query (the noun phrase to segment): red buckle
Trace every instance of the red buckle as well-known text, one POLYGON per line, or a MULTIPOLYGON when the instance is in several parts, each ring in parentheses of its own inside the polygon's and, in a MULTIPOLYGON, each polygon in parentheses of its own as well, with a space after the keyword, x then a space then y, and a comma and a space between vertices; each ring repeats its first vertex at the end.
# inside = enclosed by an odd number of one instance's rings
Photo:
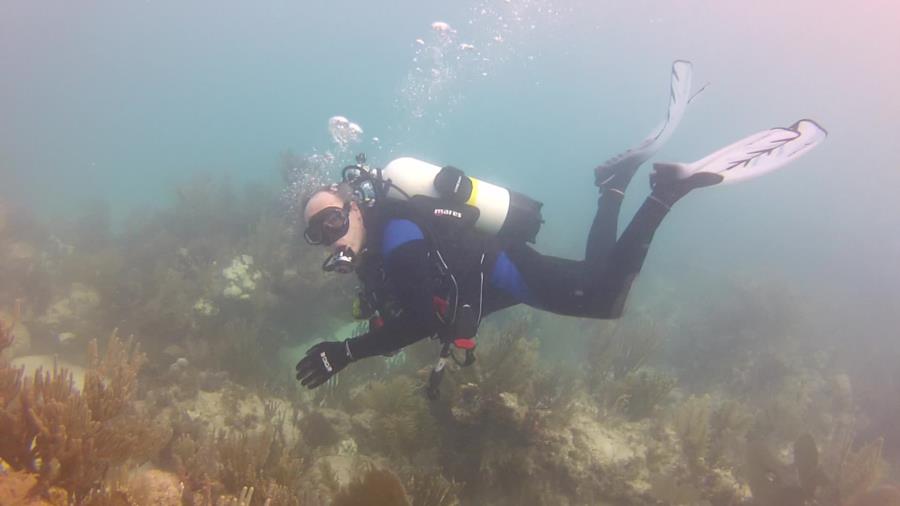
POLYGON ((380 329, 384 324, 384 319, 380 316, 373 316, 369 321, 370 331, 380 329))
POLYGON ((468 338, 459 338, 454 340, 454 344, 457 348, 461 349, 470 350, 474 349, 476 347, 476 343, 474 339, 468 338))

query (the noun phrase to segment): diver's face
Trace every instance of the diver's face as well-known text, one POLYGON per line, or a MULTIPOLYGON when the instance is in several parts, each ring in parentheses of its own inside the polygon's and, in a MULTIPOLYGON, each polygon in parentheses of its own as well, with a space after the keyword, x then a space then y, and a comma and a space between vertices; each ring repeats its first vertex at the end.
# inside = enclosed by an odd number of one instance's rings
POLYGON ((362 249, 365 242, 365 230, 360 209, 354 201, 346 205, 339 196, 327 191, 321 191, 314 195, 309 201, 304 211, 304 216, 306 227, 306 237, 309 242, 328 246, 332 252, 349 249, 353 252, 358 254, 362 249))

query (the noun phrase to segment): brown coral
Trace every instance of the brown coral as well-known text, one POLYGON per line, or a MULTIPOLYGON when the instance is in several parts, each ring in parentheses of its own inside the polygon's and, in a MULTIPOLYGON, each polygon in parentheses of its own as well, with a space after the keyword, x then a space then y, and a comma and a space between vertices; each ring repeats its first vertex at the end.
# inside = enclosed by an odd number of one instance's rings
POLYGON ((399 376, 384 382, 373 382, 359 394, 359 402, 365 407, 374 411, 375 415, 372 421, 372 429, 378 436, 373 442, 375 446, 386 454, 396 456, 411 455, 427 447, 434 432, 434 420, 429 411, 428 402, 418 389, 415 383, 407 377, 399 376))
POLYGON ((340 492, 335 498, 331 506, 412 506, 399 478, 389 471, 372 469, 361 480, 352 484, 346 489, 340 492))
POLYGON ((689 466, 696 472, 706 468, 706 458, 710 440, 710 427, 711 401, 709 396, 698 397, 692 396, 676 409, 674 416, 674 428, 679 437, 683 454, 689 466))
POLYGON ((6 324, 4 321, 0 320, 0 353, 12 345, 14 337, 12 332, 18 322, 19 312, 19 305, 17 304, 9 324, 6 324))
POLYGON ((836 435, 823 465, 824 470, 835 482, 839 496, 843 500, 861 496, 875 485, 881 478, 884 463, 881 457, 884 442, 882 438, 878 438, 856 449, 853 444, 854 439, 850 431, 843 431, 836 435))
POLYGON ((107 343, 105 353, 101 358, 96 340, 90 341, 88 350, 90 366, 85 377, 84 394, 94 420, 98 422, 104 422, 121 413, 127 402, 132 399, 136 391, 138 372, 147 359, 140 351, 134 339, 130 338, 124 342, 120 340, 114 330, 107 343))
POLYGON ((900 487, 890 485, 886 485, 867 492, 856 497, 850 501, 849 506, 900 506, 900 487))
POLYGON ((304 472, 304 461, 299 456, 300 445, 289 447, 277 427, 267 426, 258 433, 222 432, 214 435, 202 434, 195 438, 188 434, 180 434, 172 443, 171 454, 176 472, 185 485, 186 491, 195 506, 209 506, 223 504, 266 504, 291 506, 308 503, 301 501, 302 489, 307 476, 304 472))
POLYGON ((114 332, 108 342, 105 355, 100 358, 95 341, 91 346, 91 367, 86 376, 84 394, 76 389, 70 371, 56 367, 49 371, 38 370, 29 380, 24 379, 21 371, 0 364, 0 393, 3 397, 0 406, 0 420, 4 427, 4 436, 0 442, 0 457, 14 469, 26 471, 38 475, 31 493, 46 495, 52 487, 61 487, 74 496, 83 496, 97 485, 110 465, 137 456, 154 456, 168 438, 166 431, 139 421, 131 405, 134 395, 136 376, 143 359, 131 341, 124 345, 114 332))
POLYGON ((460 485, 452 481, 449 481, 440 474, 435 472, 424 473, 411 476, 407 479, 406 489, 412 500, 412 506, 458 506, 459 502, 457 495, 460 485))

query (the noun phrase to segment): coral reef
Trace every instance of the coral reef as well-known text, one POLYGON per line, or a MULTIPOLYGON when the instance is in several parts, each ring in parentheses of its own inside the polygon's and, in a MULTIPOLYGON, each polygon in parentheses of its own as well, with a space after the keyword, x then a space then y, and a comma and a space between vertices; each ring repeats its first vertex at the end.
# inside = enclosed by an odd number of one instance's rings
POLYGON ((229 266, 222 270, 222 276, 226 279, 227 285, 223 290, 223 294, 226 298, 239 299, 245 300, 250 298, 251 294, 255 291, 257 283, 262 276, 261 272, 253 268, 253 257, 249 255, 244 254, 234 258, 229 266))
POLYGON ((589 366, 585 374, 589 388, 600 405, 611 413, 622 414, 634 421, 651 416, 659 403, 663 401, 676 385, 676 379, 669 374, 648 367, 648 362, 661 345, 660 327, 644 316, 626 323, 616 322, 602 325, 597 333, 588 340, 587 353, 589 366))
POLYGON ((710 442, 710 427, 709 420, 711 412, 710 399, 707 395, 703 397, 692 397, 678 407, 674 414, 674 427, 680 441, 682 452, 689 466, 697 470, 706 467, 706 458, 710 442))
MULTIPOLYGON (((740 484, 735 443, 750 431, 752 417, 747 407, 733 399, 716 400, 708 395, 691 397, 677 404, 669 423, 646 410, 636 417, 621 400, 618 407, 594 403, 557 370, 540 364, 537 340, 528 338, 522 322, 486 334, 477 368, 451 371, 447 400, 432 406, 421 396, 414 363, 390 371, 374 368, 375 382, 349 381, 342 386, 352 394, 323 400, 344 405, 341 411, 310 404, 306 394, 290 402, 256 399, 253 392, 226 381, 209 391, 188 388, 189 377, 202 375, 189 363, 169 376, 171 397, 148 398, 143 405, 172 426, 169 438, 146 453, 130 447, 128 460, 157 463, 171 470, 131 471, 126 479, 112 477, 122 443, 78 448, 87 455, 109 455, 102 470, 84 469, 79 477, 92 483, 79 491, 61 470, 80 465, 64 458, 52 474, 39 467, 30 476, 29 487, 49 498, 53 493, 81 497, 84 504, 141 504, 151 499, 160 504, 379 504, 446 505, 461 504, 657 504, 659 500, 672 504, 781 504, 812 493, 807 485, 833 467, 844 470, 840 496, 856 505, 891 492, 889 488, 875 488, 868 462, 881 462, 877 442, 855 450, 845 442, 834 465, 825 457, 821 462, 810 437, 795 443, 796 474, 786 471, 790 466, 763 452, 765 485, 750 481, 754 497, 740 484), (411 470, 441 462, 432 472, 417 474, 411 470), (616 423, 604 419, 603 412, 622 415, 616 423), (778 475, 777 492, 764 491, 778 475), (565 410, 565 417, 550 411, 565 410)), ((107 435, 122 432, 111 423, 133 407, 139 386, 137 373, 146 360, 131 341, 122 341, 113 334, 102 355, 93 343, 80 405, 68 374, 59 372, 41 375, 36 387, 56 402, 75 406, 85 422, 109 427, 107 435)), ((657 374, 643 364, 616 380, 612 375, 605 380, 606 387, 639 390, 657 374)), ((666 410, 673 381, 666 375, 664 385, 647 405, 666 410)), ((827 488, 824 479, 813 494, 825 501, 827 488)), ((78 416, 68 415, 73 428, 78 416)), ((18 371, 8 377, 16 383, 18 371)))
POLYGON ((753 491, 755 504, 792 505, 807 502, 821 505, 836 506, 863 503, 883 495, 887 501, 891 499, 891 487, 874 488, 880 479, 884 466, 881 456, 882 440, 872 441, 855 450, 852 447, 852 440, 846 432, 833 437, 822 461, 814 438, 808 434, 801 435, 793 445, 793 466, 788 466, 772 453, 766 442, 760 440, 752 441, 748 450, 747 470, 749 483, 753 491))
POLYGON ((389 470, 373 468, 365 472, 361 477, 339 491, 332 502, 332 506, 455 506, 459 504, 454 491, 456 486, 436 475, 412 475, 405 485, 398 476, 389 470))
POLYGON ((401 376, 382 382, 373 382, 358 392, 358 401, 361 406, 371 411, 371 428, 374 437, 371 444, 384 454, 399 457, 415 454, 426 450, 422 443, 428 441, 437 429, 428 408, 427 401, 410 378, 401 376))
POLYGON ((676 383, 675 378, 659 372, 650 370, 643 370, 630 373, 621 380, 611 383, 608 389, 609 398, 613 399, 611 407, 622 412, 632 421, 640 420, 651 416, 659 403, 663 401, 672 390, 676 383))
POLYGON ((334 499, 333 506, 411 506, 400 479, 389 471, 373 469, 365 474, 360 481, 352 483, 346 490, 342 490, 334 499))
POLYGON ((886 485, 874 489, 860 495, 849 502, 847 506, 900 506, 900 488, 892 485, 886 485))
POLYGON ((0 342, 0 349, 3 349, 3 359, 8 361, 20 356, 27 355, 31 345, 31 339, 29 330, 20 320, 20 309, 17 308, 11 313, 0 312, 0 326, 3 330, 2 338, 10 341, 8 342, 0 342))
POLYGON ((4 427, 4 436, 0 445, 0 457, 13 469, 35 474, 37 478, 30 494, 47 495, 54 488, 64 489, 71 497, 83 497, 98 484, 109 467, 130 459, 147 459, 156 455, 168 439, 166 428, 141 422, 141 415, 134 406, 135 380, 143 358, 131 341, 123 344, 114 332, 108 340, 105 355, 99 356, 95 340, 90 345, 92 359, 81 390, 75 388, 71 373, 55 366, 51 371, 36 370, 31 378, 24 377, 24 371, 4 364, 0 373, 3 378, 3 393, 0 397, 0 419, 4 427))
POLYGON ((0 504, 20 506, 66 506, 68 502, 68 497, 64 490, 54 489, 48 491, 45 498, 37 496, 32 492, 36 487, 38 479, 37 475, 23 471, 13 471, 4 474, 0 479, 0 504))
POLYGON ((93 331, 93 325, 97 320, 96 312, 100 306, 100 296, 96 290, 87 285, 80 283, 73 283, 65 294, 54 300, 44 313, 36 319, 36 323, 48 337, 62 342, 80 337, 86 339, 88 333, 93 331))
POLYGON ((130 502, 134 504, 151 504, 161 506, 180 506, 183 489, 183 485, 175 475, 155 469, 146 469, 132 474, 126 483, 126 487, 130 492, 130 502))

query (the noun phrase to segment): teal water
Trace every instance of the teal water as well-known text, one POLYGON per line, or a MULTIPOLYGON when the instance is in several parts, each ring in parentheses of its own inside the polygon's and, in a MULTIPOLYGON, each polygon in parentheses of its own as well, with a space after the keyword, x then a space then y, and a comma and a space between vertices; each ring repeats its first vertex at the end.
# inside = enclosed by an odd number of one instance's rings
POLYGON ((590 167, 643 138, 663 114, 668 66, 676 57, 693 60, 697 85, 709 82, 660 158, 690 160, 748 133, 810 116, 832 133, 827 143, 788 171, 742 185, 700 193, 684 203, 659 236, 659 258, 685 258, 726 269, 730 263, 788 270, 808 282, 841 287, 843 283, 877 284, 890 294, 899 277, 893 266, 900 245, 892 232, 900 219, 892 197, 900 176, 893 138, 900 113, 900 68, 893 53, 899 39, 890 25, 898 12, 889 2, 871 2, 861 7, 797 1, 786 7, 772 1, 739 6, 705 2, 530 2, 460 2, 451 7, 400 1, 387 7, 357 1, 313 6, 292 2, 269 2, 262 6, 155 2, 40 5, 26 2, 5 3, 0 18, 0 163, 4 192, 48 213, 64 213, 92 199, 108 200, 122 214, 135 207, 163 205, 177 182, 198 171, 278 184, 277 156, 286 149, 302 155, 334 149, 327 131, 327 118, 342 114, 363 127, 367 143, 350 149, 368 149, 375 164, 402 153, 456 165, 545 201, 548 224, 540 238, 547 251, 576 253, 583 238, 568 229, 584 229, 593 212, 590 167), (442 62, 428 55, 443 43, 429 25, 444 20, 456 31, 442 62), (453 47, 463 43, 475 45, 474 55, 453 47), (373 151, 371 137, 381 141, 373 151))
MULTIPOLYGON (((675 58, 693 61, 695 88, 708 83, 657 160, 691 161, 752 132, 810 117, 830 132, 826 143, 783 171, 738 185, 697 191, 678 205, 659 231, 631 300, 654 307, 660 320, 681 311, 700 316, 735 285, 770 282, 792 292, 814 317, 804 333, 821 338, 822 348, 847 347, 859 368, 890 369, 900 358, 900 266, 900 155, 896 140, 900 117, 900 32, 895 30, 900 10, 893 2, 874 0, 859 4, 805 0, 792 2, 632 1, 472 0, 448 3, 403 0, 389 3, 356 1, 239 3, 158 1, 69 3, 9 1, 0 5, 0 198, 23 205, 45 220, 62 222, 91 202, 107 201, 117 224, 132 212, 169 206, 174 188, 198 172, 280 188, 279 157, 287 150, 301 157, 332 153, 334 171, 362 150, 374 166, 404 155, 455 166, 543 201, 546 223, 537 241, 540 251, 579 258, 595 208, 592 167, 644 138, 664 115, 670 64, 675 58), (341 147, 329 135, 328 120, 343 115, 363 129, 360 140, 341 147), (450 31, 432 28, 435 21, 448 23, 450 31)), ((647 193, 646 165, 631 186, 622 219, 627 220, 647 193)), ((672 338, 690 339, 689 328, 672 338)))

